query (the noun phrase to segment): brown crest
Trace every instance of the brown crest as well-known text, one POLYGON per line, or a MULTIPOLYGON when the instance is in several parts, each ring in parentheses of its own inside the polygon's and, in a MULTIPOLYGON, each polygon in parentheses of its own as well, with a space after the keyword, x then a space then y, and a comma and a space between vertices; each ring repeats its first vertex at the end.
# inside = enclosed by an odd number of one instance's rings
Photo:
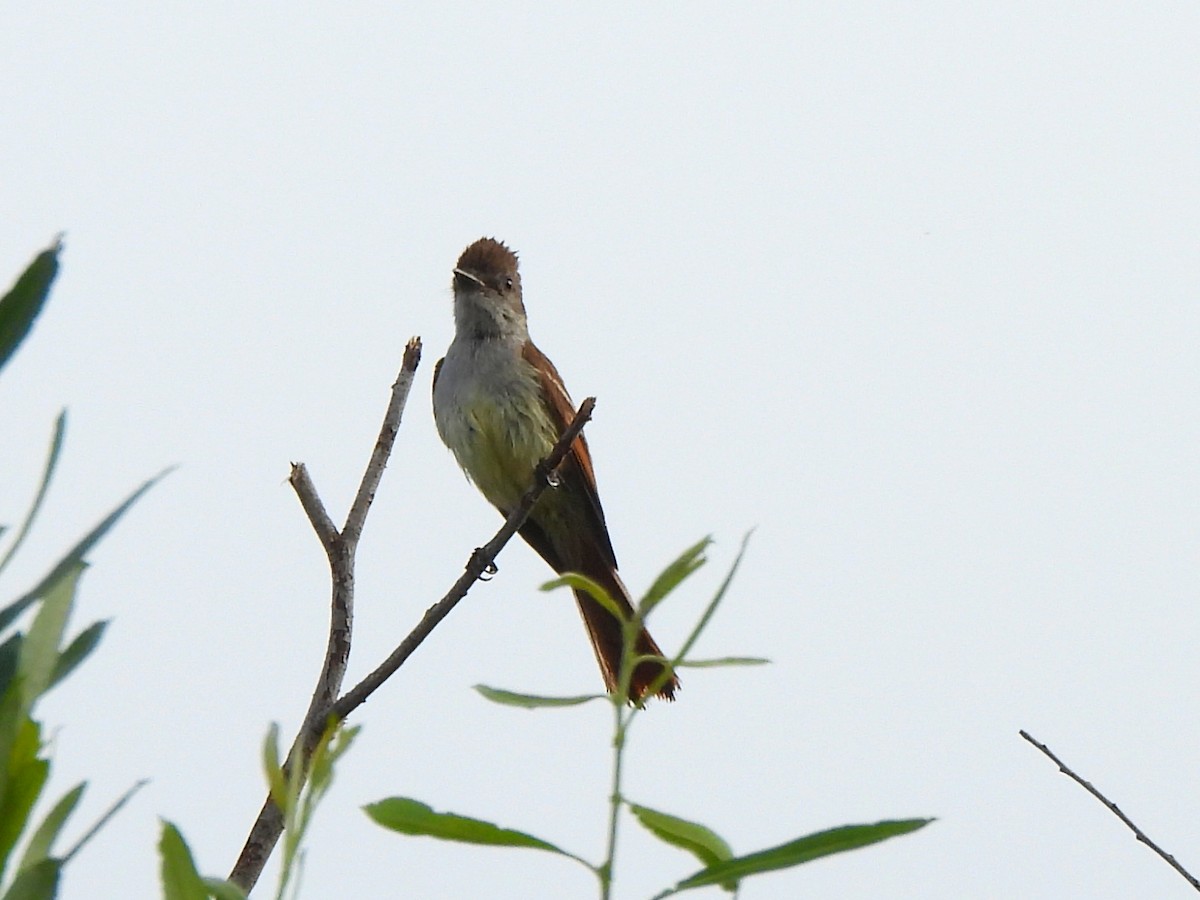
POLYGON ((493 238, 481 238, 466 248, 457 261, 456 268, 466 271, 478 276, 485 282, 492 283, 503 278, 517 279, 518 265, 517 255, 503 243, 493 238))

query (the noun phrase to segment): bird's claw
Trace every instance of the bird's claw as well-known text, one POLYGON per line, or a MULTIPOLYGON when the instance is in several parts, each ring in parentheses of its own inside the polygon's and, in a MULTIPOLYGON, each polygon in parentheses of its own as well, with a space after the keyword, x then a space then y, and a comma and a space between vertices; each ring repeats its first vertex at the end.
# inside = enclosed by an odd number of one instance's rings
POLYGON ((488 581, 498 573, 498 568, 494 561, 489 560, 485 562, 482 560, 483 548, 476 548, 473 552, 472 565, 480 568, 480 575, 478 576, 480 581, 488 581))

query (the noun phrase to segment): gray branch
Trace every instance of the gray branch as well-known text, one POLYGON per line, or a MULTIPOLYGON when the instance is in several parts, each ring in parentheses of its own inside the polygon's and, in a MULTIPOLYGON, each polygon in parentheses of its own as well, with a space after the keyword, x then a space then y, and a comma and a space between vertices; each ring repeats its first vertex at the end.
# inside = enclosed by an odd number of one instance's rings
MULTIPOLYGON (((393 446, 421 353, 420 338, 412 338, 405 348, 400 372, 394 384, 379 436, 345 523, 340 533, 329 516, 303 464, 293 464, 289 480, 325 551, 330 565, 332 588, 330 626, 323 666, 303 721, 289 752, 287 765, 306 768, 327 721, 325 712, 341 690, 350 651, 353 614, 354 558, 365 520, 393 446)), ((264 803, 228 879, 248 893, 256 883, 283 830, 283 816, 269 795, 264 803)))
POLYGON ((1171 854, 1166 852, 1153 841, 1127 816, 1111 801, 1090 783, 1078 775, 1057 757, 1046 745, 1039 742, 1024 730, 1019 730, 1020 736, 1039 750, 1056 764, 1061 772, 1073 780, 1096 798, 1128 827, 1135 835, 1136 839, 1149 847, 1191 884, 1194 889, 1200 892, 1200 882, 1183 867, 1171 854))
MULTIPOLYGON (((420 354, 420 339, 413 339, 408 345, 380 436, 340 535, 327 514, 302 464, 293 466, 291 482, 330 560, 333 588, 330 635, 323 669, 303 724, 289 755, 289 763, 306 765, 328 721, 342 721, 388 679, 465 596, 475 582, 495 570, 495 558, 522 526, 543 492, 552 485, 554 473, 591 416, 596 398, 587 398, 550 453, 535 469, 533 484, 490 542, 472 552, 460 577, 441 600, 428 609, 416 627, 378 667, 336 702, 348 659, 352 613, 354 552, 369 508, 390 454, 420 354)), ((229 879, 248 893, 256 883, 283 830, 282 813, 268 795, 229 879)))
POLYGON ((463 573, 441 600, 428 609, 419 623, 384 662, 329 708, 328 717, 340 721, 360 705, 400 667, 432 631, 452 610, 481 576, 495 571, 494 560, 500 551, 521 527, 543 492, 550 486, 552 473, 558 468, 573 442, 589 419, 594 408, 595 398, 589 397, 581 405, 578 412, 551 452, 536 468, 533 484, 496 534, 488 543, 474 551, 468 559, 463 573))

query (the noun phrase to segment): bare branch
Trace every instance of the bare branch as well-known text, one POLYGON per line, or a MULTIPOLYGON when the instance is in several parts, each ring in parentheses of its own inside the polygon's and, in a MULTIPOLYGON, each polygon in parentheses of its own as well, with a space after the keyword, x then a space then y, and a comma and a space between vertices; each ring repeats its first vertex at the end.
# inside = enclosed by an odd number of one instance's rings
POLYGON ((334 522, 328 514, 303 463, 293 463, 288 480, 296 494, 327 555, 333 554, 340 537, 334 522))
POLYGON ((1151 839, 1111 801, 1090 783, 1078 775, 1057 757, 1046 745, 1039 742, 1024 730, 1019 730, 1020 736, 1039 750, 1056 764, 1061 772, 1073 780, 1096 798, 1128 827, 1134 834, 1137 840, 1145 844, 1156 853, 1192 885, 1195 890, 1200 891, 1200 881, 1179 864, 1173 856, 1162 849, 1151 839))
MULTIPOLYGON (((306 768, 327 721, 325 712, 341 690, 350 651, 353 615, 354 559, 365 518, 391 452, 419 360, 421 346, 419 338, 412 338, 406 347, 400 372, 393 386, 390 400, 376 445, 361 482, 343 531, 339 533, 325 509, 303 464, 293 464, 290 481, 328 557, 332 584, 330 627, 323 665, 302 724, 289 752, 288 765, 306 768)), ((283 830, 283 814, 268 795, 228 879, 248 893, 257 881, 283 830)))
POLYGON ((398 669, 433 630, 465 596, 473 584, 494 567, 495 557, 520 528, 543 492, 550 486, 550 476, 561 463, 571 445, 591 416, 596 398, 589 397, 580 406, 576 415, 550 453, 536 468, 533 483, 500 529, 487 544, 473 552, 467 562, 463 573, 442 599, 428 609, 419 623, 384 662, 329 708, 327 718, 343 719, 360 705, 398 669))
POLYGON ((417 338, 412 338, 405 348, 400 374, 392 387, 392 397, 380 433, 342 531, 343 540, 357 544, 366 516, 374 497, 393 447, 404 407, 421 354, 421 341, 417 338))

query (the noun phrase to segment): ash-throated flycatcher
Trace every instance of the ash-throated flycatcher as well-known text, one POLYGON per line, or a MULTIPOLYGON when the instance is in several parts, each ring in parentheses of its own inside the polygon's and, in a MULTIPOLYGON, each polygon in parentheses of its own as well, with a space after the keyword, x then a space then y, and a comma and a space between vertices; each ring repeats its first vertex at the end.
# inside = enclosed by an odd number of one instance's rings
MULTIPOLYGON (((433 408, 439 435, 486 499, 507 516, 531 485, 536 464, 547 455, 575 414, 575 408, 554 366, 529 338, 516 255, 499 241, 485 237, 465 248, 453 271, 455 338, 434 371, 433 408)), ((597 491, 588 445, 581 434, 574 442, 558 472, 558 483, 544 492, 520 531, 522 538, 557 572, 579 572, 600 584, 626 612, 633 612, 630 597, 620 578, 597 491)), ((616 689, 622 650, 622 627, 615 617, 582 590, 574 593, 609 692, 616 689)), ((631 682, 631 696, 637 702, 663 669, 660 663, 644 662, 636 667, 631 682)), ((639 655, 663 655, 647 631, 641 630, 635 649, 639 655)), ((673 676, 657 691, 660 696, 671 700, 679 682, 673 676)))

